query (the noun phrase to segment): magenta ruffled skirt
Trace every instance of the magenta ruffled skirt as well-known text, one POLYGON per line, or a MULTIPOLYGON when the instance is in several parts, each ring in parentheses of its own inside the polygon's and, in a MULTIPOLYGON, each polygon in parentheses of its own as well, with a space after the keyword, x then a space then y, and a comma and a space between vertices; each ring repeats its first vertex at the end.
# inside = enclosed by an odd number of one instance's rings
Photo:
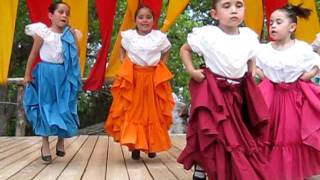
POLYGON ((302 180, 313 175, 320 174, 320 87, 308 82, 299 81, 294 83, 281 83, 277 84, 265 79, 259 86, 265 98, 265 101, 269 107, 271 116, 268 140, 270 143, 268 150, 269 174, 272 174, 274 180, 302 180))

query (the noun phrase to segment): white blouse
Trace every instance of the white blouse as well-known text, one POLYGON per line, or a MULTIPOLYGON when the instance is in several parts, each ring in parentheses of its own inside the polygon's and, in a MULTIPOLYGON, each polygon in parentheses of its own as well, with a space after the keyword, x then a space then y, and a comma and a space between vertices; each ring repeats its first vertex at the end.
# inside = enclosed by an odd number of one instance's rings
MULTIPOLYGON (((53 63, 63 63, 64 61, 62 49, 62 44, 61 39, 62 33, 58 33, 54 32, 48 28, 45 24, 38 22, 40 23, 35 23, 27 25, 25 28, 25 33, 28 35, 33 36, 36 34, 43 39, 43 43, 40 49, 40 57, 42 61, 53 63)), ((79 30, 75 30, 77 38, 79 39, 83 36, 79 30)))
POLYGON ((301 75, 305 72, 311 71, 313 67, 318 66, 320 69, 320 56, 313 52, 312 47, 308 44, 302 41, 295 40, 295 44, 287 49, 283 50, 277 50, 273 48, 270 42, 266 44, 261 44, 257 51, 256 61, 258 67, 262 69, 266 77, 272 81, 276 83, 283 82, 288 83, 296 81, 301 75))
POLYGON ((165 34, 158 30, 153 30, 149 33, 145 35, 142 35, 138 34, 136 30, 131 29, 126 31, 121 32, 122 39, 121 42, 122 47, 126 50, 128 56, 133 63, 142 66, 154 66, 158 64, 160 60, 161 56, 162 53, 166 52, 170 49, 171 45, 165 34))
POLYGON ((313 41, 312 46, 314 51, 318 51, 320 48, 320 34, 319 32, 316 36, 316 39, 313 41))
POLYGON ((259 43, 257 34, 252 30, 246 27, 239 28, 239 34, 234 35, 230 35, 223 32, 220 28, 216 26, 209 25, 204 27, 194 28, 192 33, 188 34, 187 41, 192 50, 197 53, 204 58, 206 66, 213 72, 220 75, 231 78, 241 78, 247 71, 247 62, 255 56, 255 49, 259 43))

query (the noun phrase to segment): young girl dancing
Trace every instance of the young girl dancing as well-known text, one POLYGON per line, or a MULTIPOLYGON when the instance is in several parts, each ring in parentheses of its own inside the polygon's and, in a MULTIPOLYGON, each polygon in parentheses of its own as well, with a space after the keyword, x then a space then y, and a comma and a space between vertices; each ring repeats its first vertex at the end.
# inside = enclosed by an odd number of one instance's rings
POLYGON ((136 12, 135 17, 136 28, 121 32, 122 39, 121 44, 122 44, 121 59, 122 64, 118 76, 111 89, 113 101, 105 126, 105 130, 109 135, 113 136, 115 141, 127 146, 132 153, 132 158, 136 160, 140 160, 140 151, 146 152, 150 158, 154 158, 157 152, 168 150, 171 146, 171 142, 169 138, 168 131, 172 122, 172 112, 174 105, 171 87, 169 81, 172 76, 165 63, 168 57, 168 51, 171 45, 165 34, 157 30, 152 29, 154 21, 152 9, 142 5, 136 12))
POLYGON ((307 9, 302 8, 301 5, 296 6, 292 5, 287 5, 272 12, 270 20, 269 33, 273 41, 263 45, 259 49, 257 55, 257 65, 260 69, 258 74, 263 80, 260 87, 271 113, 270 126, 268 141, 270 142, 268 159, 270 164, 269 171, 274 180, 302 180, 313 175, 320 174, 320 121, 319 117, 320 111, 320 88, 313 84, 310 80, 317 72, 320 65, 320 57, 315 53, 310 45, 302 41, 295 39, 295 33, 297 25, 297 17, 306 18, 310 15, 311 11, 307 9))
POLYGON ((58 136, 58 141, 56 145, 56 155, 61 157, 65 155, 64 146, 64 138, 76 135, 79 125, 79 121, 77 113, 77 96, 78 92, 81 88, 81 77, 78 58, 77 39, 82 35, 79 31, 71 29, 68 25, 68 20, 70 12, 70 7, 65 3, 59 2, 49 6, 49 17, 52 23, 50 27, 40 23, 31 24, 26 26, 25 30, 26 34, 32 36, 34 40, 32 49, 29 56, 26 68, 24 79, 26 86, 23 102, 24 107, 27 118, 32 127, 35 134, 43 137, 41 151, 42 159, 47 163, 51 163, 52 159, 50 151, 48 136, 58 136), (31 70, 36 58, 40 52, 41 61, 36 65, 35 69, 31 70))

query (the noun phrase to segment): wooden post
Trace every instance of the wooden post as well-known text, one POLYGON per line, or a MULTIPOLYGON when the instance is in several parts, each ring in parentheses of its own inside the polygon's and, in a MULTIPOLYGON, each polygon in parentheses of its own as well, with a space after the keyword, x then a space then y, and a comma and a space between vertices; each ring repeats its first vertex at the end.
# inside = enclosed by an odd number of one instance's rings
POLYGON ((23 94, 24 86, 19 84, 18 87, 17 104, 17 116, 15 132, 15 136, 25 136, 26 121, 25 118, 24 112, 22 104, 22 98, 23 94))

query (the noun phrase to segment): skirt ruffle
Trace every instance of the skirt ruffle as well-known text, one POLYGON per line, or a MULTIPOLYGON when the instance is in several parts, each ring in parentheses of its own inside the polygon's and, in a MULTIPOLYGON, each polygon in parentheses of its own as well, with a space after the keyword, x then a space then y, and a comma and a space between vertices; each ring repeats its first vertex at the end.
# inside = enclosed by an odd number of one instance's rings
POLYGON ((134 64, 128 59, 126 59, 121 66, 120 72, 111 89, 113 100, 109 114, 105 124, 105 129, 108 134, 114 137, 114 140, 124 145, 128 146, 130 150, 137 149, 147 152, 158 152, 168 150, 171 146, 171 142, 168 134, 168 130, 172 123, 172 112, 174 104, 171 87, 169 81, 173 76, 167 68, 165 64, 161 61, 156 67, 142 67, 134 64))

